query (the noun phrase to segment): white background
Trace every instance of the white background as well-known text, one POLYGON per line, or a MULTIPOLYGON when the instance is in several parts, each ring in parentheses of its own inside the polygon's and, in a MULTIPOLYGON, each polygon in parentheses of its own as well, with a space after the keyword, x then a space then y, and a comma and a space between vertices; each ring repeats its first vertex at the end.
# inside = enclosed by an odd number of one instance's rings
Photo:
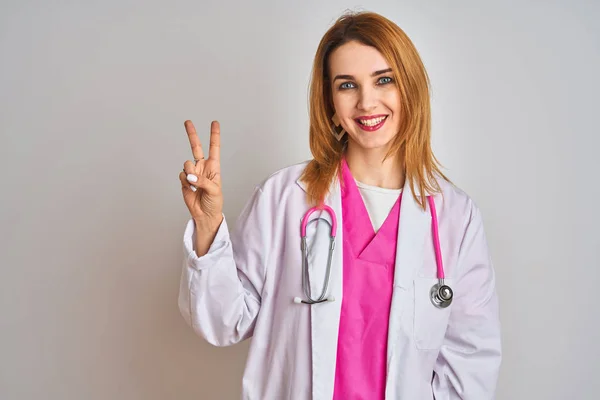
POLYGON ((596 399, 600 390, 598 300, 600 259, 598 159, 600 68, 600 7, 598 1, 365 1, 359 4, 342 1, 107 1, 86 2, 1 0, 0 17, 0 399, 32 399, 238 399, 248 342, 229 348, 212 348, 188 329, 176 306, 182 256, 182 234, 188 215, 181 194, 178 173, 191 154, 183 126, 186 118, 194 121, 205 144, 211 119, 222 123, 222 165, 226 216, 233 222, 256 184, 279 168, 311 158, 308 145, 307 89, 312 59, 322 34, 346 8, 381 12, 404 29, 418 47, 433 82, 433 147, 451 179, 473 197, 482 210, 497 274, 503 326, 504 359, 497 393, 500 400, 539 399, 596 399))

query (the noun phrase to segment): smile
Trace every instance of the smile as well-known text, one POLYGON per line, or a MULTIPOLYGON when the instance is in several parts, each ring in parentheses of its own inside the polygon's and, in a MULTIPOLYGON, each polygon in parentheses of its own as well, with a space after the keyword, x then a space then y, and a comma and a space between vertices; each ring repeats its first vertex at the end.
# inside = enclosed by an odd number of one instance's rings
POLYGON ((360 117, 355 119, 355 121, 360 128, 366 131, 373 131, 377 130, 382 127, 386 120, 388 115, 377 115, 379 116, 360 117))

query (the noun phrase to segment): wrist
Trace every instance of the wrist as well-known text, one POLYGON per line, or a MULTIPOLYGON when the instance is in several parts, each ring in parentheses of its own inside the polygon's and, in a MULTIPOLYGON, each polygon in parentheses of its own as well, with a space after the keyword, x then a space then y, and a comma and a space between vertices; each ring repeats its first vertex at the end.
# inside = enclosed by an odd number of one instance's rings
POLYGON ((224 219, 223 214, 221 214, 216 217, 209 217, 193 218, 197 228, 198 229, 205 232, 216 232, 224 219))

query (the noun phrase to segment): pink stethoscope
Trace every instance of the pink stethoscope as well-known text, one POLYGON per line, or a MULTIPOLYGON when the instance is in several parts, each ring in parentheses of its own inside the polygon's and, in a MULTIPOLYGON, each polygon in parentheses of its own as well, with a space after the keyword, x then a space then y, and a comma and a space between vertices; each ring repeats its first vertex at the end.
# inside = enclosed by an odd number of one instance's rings
MULTIPOLYGON (((330 282, 332 257, 335 244, 335 238, 337 227, 337 221, 334 210, 330 207, 326 205, 310 208, 302 219, 301 224, 302 276, 302 284, 306 300, 304 300, 299 297, 294 297, 294 302, 299 304, 301 303, 310 305, 320 303, 327 301, 335 301, 333 296, 328 295, 328 291, 330 282), (308 252, 306 240, 306 228, 309 222, 317 221, 322 219, 331 225, 330 242, 326 273, 322 290, 320 296, 315 299, 311 297, 308 270, 308 252), (321 216, 310 221, 310 216, 316 211, 325 210, 331 216, 331 222, 321 216)), ((445 308, 449 306, 453 299, 453 292, 451 288, 444 283, 445 275, 442 260, 439 238, 437 214, 434 201, 432 196, 428 196, 428 200, 432 217, 432 227, 437 269, 437 276, 438 282, 431 287, 430 294, 430 298, 433 305, 438 308, 445 308)))

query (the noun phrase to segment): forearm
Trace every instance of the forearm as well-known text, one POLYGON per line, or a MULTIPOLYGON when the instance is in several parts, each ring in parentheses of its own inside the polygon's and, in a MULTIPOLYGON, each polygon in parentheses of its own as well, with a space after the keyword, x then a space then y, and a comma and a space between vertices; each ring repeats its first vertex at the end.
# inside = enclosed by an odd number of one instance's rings
POLYGON ((240 342, 252 335, 254 322, 260 308, 260 294, 264 277, 263 270, 265 252, 249 252, 245 242, 238 242, 238 258, 237 263, 233 253, 233 246, 226 221, 224 217, 210 246, 210 251, 200 258, 194 252, 196 228, 195 221, 189 220, 184 235, 184 256, 178 303, 182 315, 197 334, 215 346, 225 346, 240 342), (259 258, 246 257, 255 253, 259 258))
POLYGON ((204 256, 208 251, 213 242, 220 225, 224 219, 222 215, 215 219, 204 219, 194 220, 195 226, 195 233, 194 250, 198 258, 204 256))

